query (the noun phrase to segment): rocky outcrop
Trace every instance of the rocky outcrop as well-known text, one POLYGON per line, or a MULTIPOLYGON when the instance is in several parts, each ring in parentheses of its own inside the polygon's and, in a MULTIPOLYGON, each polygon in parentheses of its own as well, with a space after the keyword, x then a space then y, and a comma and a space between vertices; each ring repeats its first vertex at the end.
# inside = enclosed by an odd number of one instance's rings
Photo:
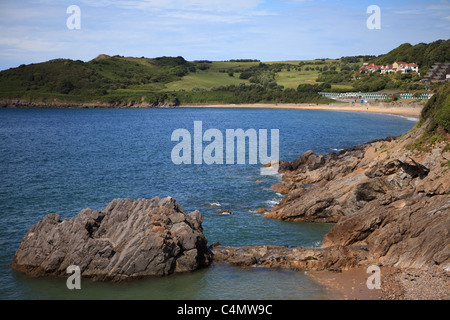
POLYGON ((438 133, 446 139, 429 145, 427 150, 420 150, 414 147, 414 143, 424 134, 424 129, 416 129, 397 139, 389 138, 382 141, 374 141, 361 146, 326 155, 317 155, 309 151, 293 161, 283 163, 280 167, 280 171, 283 175, 283 183, 274 187, 278 190, 287 190, 287 195, 264 217, 289 221, 331 222, 338 224, 325 236, 322 249, 339 247, 364 246, 367 250, 367 254, 359 259, 366 263, 407 268, 426 268, 437 265, 446 268, 450 267, 450 245, 449 241, 450 209, 450 153, 448 147, 449 134, 444 131, 438 133))
POLYGON ((80 266, 82 277, 100 281, 116 281, 153 276, 161 276, 181 272, 188 272, 209 264, 211 258, 202 228, 202 216, 198 210, 187 214, 173 198, 161 198, 132 200, 128 199, 114 199, 102 212, 89 209, 82 210, 75 218, 61 220, 60 215, 48 215, 31 228, 25 236, 12 261, 11 267, 15 270, 37 276, 51 275, 56 276, 67 276, 66 269, 72 265, 80 266))
POLYGON ((335 246, 331 248, 315 249, 309 249, 302 247, 270 246, 223 247, 219 244, 215 244, 211 248, 214 258, 214 262, 225 262, 235 266, 244 267, 250 267, 257 266, 271 268, 286 268, 294 270, 313 270, 317 271, 324 270, 339 271, 352 268, 359 264, 365 259, 366 252, 364 248, 356 246, 352 247, 340 246, 335 246))
POLYGON ((446 268, 450 266, 450 245, 449 241, 450 211, 450 201, 447 195, 436 196, 431 198, 422 193, 407 199, 397 201, 390 205, 384 206, 376 201, 369 204, 356 214, 342 218, 335 227, 324 238, 323 247, 340 245, 345 246, 363 243, 370 249, 368 253, 368 261, 373 264, 377 263, 388 266, 396 266, 406 268, 428 268, 438 265, 446 268))

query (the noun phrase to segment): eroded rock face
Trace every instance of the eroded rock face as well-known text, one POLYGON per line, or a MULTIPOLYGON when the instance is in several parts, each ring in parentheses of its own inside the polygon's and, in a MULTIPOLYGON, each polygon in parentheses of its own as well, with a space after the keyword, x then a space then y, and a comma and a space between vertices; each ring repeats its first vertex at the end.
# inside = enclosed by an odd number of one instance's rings
POLYGON ((323 247, 340 245, 347 246, 359 243, 365 243, 370 249, 368 259, 374 263, 380 263, 384 265, 395 266, 406 268, 428 268, 439 265, 443 268, 450 268, 450 236, 449 232, 450 224, 450 201, 447 195, 437 196, 430 198, 423 194, 419 194, 408 199, 400 201, 388 206, 383 206, 376 202, 371 203, 354 215, 342 218, 338 223, 324 238, 323 247))
MULTIPOLYGON (((405 268, 428 268, 434 266, 450 269, 450 172, 449 168, 450 154, 445 141, 431 145, 428 150, 418 150, 407 148, 425 132, 417 129, 396 140, 391 138, 381 141, 375 141, 334 154, 317 156, 310 150, 292 162, 283 163, 279 170, 283 175, 283 183, 276 186, 277 190, 285 190, 286 196, 264 217, 289 221, 330 222, 338 224, 324 237, 323 248, 346 247, 364 245, 367 251, 365 263, 380 264, 405 268)), ((449 140, 450 134, 443 132, 449 140)))
POLYGON ((209 264, 210 254, 202 228, 203 216, 197 211, 187 214, 173 198, 161 198, 132 200, 128 199, 114 199, 102 212, 89 209, 82 210, 75 218, 61 220, 59 215, 48 215, 31 228, 24 238, 12 261, 11 266, 15 270, 37 276, 67 276, 66 270, 69 265, 76 265, 80 267, 82 277, 100 281, 115 281, 152 276, 161 276, 179 272, 188 272, 209 264))

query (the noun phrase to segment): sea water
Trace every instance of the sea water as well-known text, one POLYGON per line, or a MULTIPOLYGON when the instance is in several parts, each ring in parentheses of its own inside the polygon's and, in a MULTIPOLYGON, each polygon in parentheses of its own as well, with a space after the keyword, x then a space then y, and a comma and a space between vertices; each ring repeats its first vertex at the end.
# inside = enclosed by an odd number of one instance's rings
POLYGON ((47 214, 60 214, 63 218, 72 217, 85 208, 101 210, 114 198, 134 198, 173 197, 188 211, 199 210, 204 216, 203 228, 209 244, 217 242, 227 246, 256 245, 278 245, 319 247, 324 235, 332 228, 331 224, 285 222, 267 219, 253 210, 260 208, 269 208, 281 200, 282 195, 270 190, 270 186, 281 181, 279 176, 261 176, 260 171, 261 165, 175 165, 171 159, 171 152, 176 143, 171 140, 172 132, 177 129, 193 130, 194 121, 202 121, 204 130, 214 128, 223 132, 227 129, 279 129, 280 160, 293 160, 307 150, 312 150, 318 154, 333 152, 372 140, 406 133, 414 124, 413 119, 377 114, 325 111, 257 109, 192 109, 0 109, 0 299, 327 299, 326 290, 300 272, 260 269, 241 269, 224 265, 218 265, 191 273, 117 284, 82 281, 82 290, 67 290, 65 279, 35 278, 14 272, 8 266, 28 229, 47 214), (234 215, 219 214, 222 209, 230 210, 234 215))

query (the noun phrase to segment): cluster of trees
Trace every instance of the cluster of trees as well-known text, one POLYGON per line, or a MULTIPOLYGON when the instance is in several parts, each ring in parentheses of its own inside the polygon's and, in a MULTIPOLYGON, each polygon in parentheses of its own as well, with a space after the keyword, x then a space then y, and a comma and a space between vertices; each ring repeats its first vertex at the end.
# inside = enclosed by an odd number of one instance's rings
POLYGON ((385 74, 383 75, 378 72, 368 74, 361 74, 358 80, 354 81, 353 86, 356 91, 367 92, 372 92, 384 90, 386 89, 391 90, 415 90, 424 89, 425 85, 417 81, 421 78, 417 73, 411 73, 403 74, 399 72, 395 74, 385 74))
POLYGON ((218 102, 223 103, 241 104, 250 103, 329 103, 328 99, 324 98, 317 94, 318 91, 313 90, 305 91, 297 90, 289 88, 284 90, 279 87, 273 88, 264 87, 259 84, 249 84, 241 83, 238 85, 223 86, 216 88, 214 88, 209 91, 205 90, 198 90, 191 92, 178 92, 176 93, 181 103, 214 103, 218 102))
POLYGON ((308 93, 316 93, 325 91, 329 89, 331 89, 331 84, 327 83, 324 83, 320 84, 301 84, 297 87, 297 91, 299 92, 308 93))
POLYGON ((245 79, 247 80, 251 78, 251 77, 255 77, 263 73, 268 73, 272 72, 272 74, 275 74, 276 72, 274 65, 270 65, 262 63, 258 64, 260 65, 253 66, 249 68, 238 70, 235 71, 240 72, 240 79, 245 79))
POLYGON ((276 64, 272 65, 264 64, 260 63, 259 65, 251 67, 241 71, 239 78, 244 80, 248 80, 253 84, 258 84, 265 88, 274 89, 279 88, 277 89, 282 89, 282 87, 277 85, 275 79, 276 73, 281 71, 283 67, 287 66, 284 64, 276 64))
POLYGON ((123 95, 110 95, 102 99, 107 103, 120 105, 127 104, 129 105, 143 102, 155 105, 172 105, 196 103, 224 103, 235 104, 260 103, 329 103, 328 99, 324 98, 317 94, 318 85, 313 87, 316 89, 307 88, 307 90, 296 90, 291 88, 283 90, 279 88, 272 89, 266 88, 259 84, 247 84, 241 83, 237 85, 223 86, 209 90, 202 88, 196 88, 191 91, 183 91, 167 93, 148 93, 143 96, 123 95))
POLYGON ((306 65, 319 65, 317 66, 323 65, 328 63, 324 60, 326 59, 321 59, 318 61, 313 61, 315 62, 309 61, 303 61, 299 62, 298 66, 302 67, 306 65))
POLYGON ((413 46, 408 43, 403 44, 386 54, 378 57, 378 58, 371 61, 378 65, 386 65, 394 63, 395 61, 416 62, 420 67, 421 74, 425 74, 432 65, 437 62, 450 62, 450 40, 439 40, 428 44, 422 43, 413 46))
POLYGON ((238 62, 242 63, 255 62, 260 62, 260 60, 256 59, 232 59, 228 61, 231 62, 238 62))
POLYGON ((208 60, 195 60, 194 63, 201 63, 204 64, 202 63, 212 64, 212 61, 208 60))
POLYGON ((23 65, 18 68, 7 70, 0 72, 0 91, 5 93, 10 92, 21 92, 26 93, 31 91, 46 92, 55 92, 60 94, 79 93, 84 92, 91 95, 97 95, 103 93, 105 87, 110 86, 103 75, 98 73, 83 62, 78 60, 76 61, 62 59, 58 59, 40 64, 34 64, 26 66, 23 65))
POLYGON ((367 62, 372 60, 377 57, 373 55, 361 55, 357 56, 351 56, 343 57, 339 60, 341 60, 341 63, 348 64, 354 63, 367 62))

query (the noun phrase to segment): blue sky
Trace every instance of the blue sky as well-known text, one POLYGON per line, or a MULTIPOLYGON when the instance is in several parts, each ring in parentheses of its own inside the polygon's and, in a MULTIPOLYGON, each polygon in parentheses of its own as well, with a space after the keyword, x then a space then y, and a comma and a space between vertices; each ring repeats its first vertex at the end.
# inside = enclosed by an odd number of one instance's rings
POLYGON ((335 58, 352 55, 367 54, 380 55, 406 42, 413 44, 450 38, 450 0, 407 1, 365 0, 342 1, 338 0, 95 0, 0 0, 0 69, 58 58, 78 59, 88 61, 103 53, 113 55, 156 57, 161 56, 182 56, 189 60, 207 59, 212 60, 222 60, 248 58, 272 61, 325 58, 335 58), (65 12, 70 5, 78 5, 81 10, 81 30, 69 30, 65 24, 70 15, 65 12), (370 5, 378 5, 381 10, 381 30, 369 30, 365 24, 370 15, 365 12, 370 5))

